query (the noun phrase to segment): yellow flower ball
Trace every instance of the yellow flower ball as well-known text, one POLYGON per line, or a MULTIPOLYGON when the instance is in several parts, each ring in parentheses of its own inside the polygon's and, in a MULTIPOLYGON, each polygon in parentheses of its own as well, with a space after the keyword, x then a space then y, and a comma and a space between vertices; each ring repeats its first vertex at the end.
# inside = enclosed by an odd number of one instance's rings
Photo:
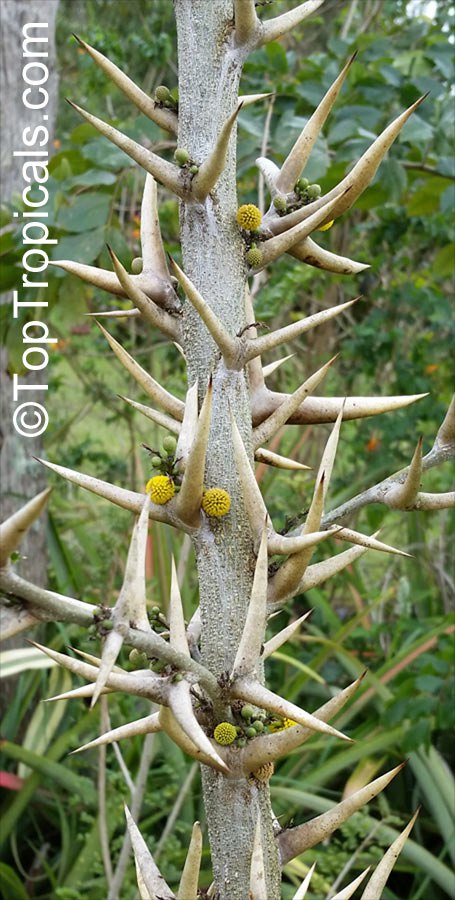
POLYGON ((262 218, 260 210, 254 204, 246 204, 238 208, 237 215, 237 222, 240 227, 248 231, 254 231, 259 227, 262 218))
POLYGON ((237 736, 237 730, 233 724, 226 722, 222 722, 216 726, 214 733, 214 737, 215 741, 221 745, 228 745, 234 742, 237 736))
POLYGON ((225 515, 229 512, 231 504, 231 499, 228 492, 220 488, 212 488, 204 491, 202 499, 202 508, 207 515, 213 517, 221 517, 225 515))
POLYGON ((319 231, 323 232, 328 230, 333 226, 334 222, 334 220, 331 220, 325 224, 318 229, 319 231))
POLYGON ((146 493, 150 493, 152 501, 156 504, 162 505, 168 502, 175 495, 175 484, 169 476, 163 475, 153 476, 147 483, 146 488, 146 493))
POLYGON ((270 722, 268 727, 269 731, 273 732, 277 732, 288 728, 293 726, 297 724, 294 720, 286 717, 282 719, 277 719, 270 722))

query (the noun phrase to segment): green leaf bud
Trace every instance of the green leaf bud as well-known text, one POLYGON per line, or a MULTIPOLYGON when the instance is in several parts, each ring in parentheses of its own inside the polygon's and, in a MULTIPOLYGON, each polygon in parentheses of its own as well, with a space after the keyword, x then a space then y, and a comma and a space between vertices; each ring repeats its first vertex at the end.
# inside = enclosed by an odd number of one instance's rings
POLYGON ((184 148, 177 148, 174 153, 174 157, 179 166, 183 166, 189 161, 190 157, 188 151, 184 148))

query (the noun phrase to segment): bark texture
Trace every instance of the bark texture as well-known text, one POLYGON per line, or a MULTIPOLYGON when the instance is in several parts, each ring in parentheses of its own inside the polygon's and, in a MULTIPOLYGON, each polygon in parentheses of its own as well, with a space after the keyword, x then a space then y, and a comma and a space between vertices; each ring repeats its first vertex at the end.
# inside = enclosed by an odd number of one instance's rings
MULTIPOLYGON (((227 369, 201 320, 190 308, 186 309, 184 350, 188 366, 188 386, 198 377, 200 397, 204 394, 210 373, 213 377, 213 412, 206 467, 206 487, 219 486, 229 491, 233 503, 227 520, 207 520, 197 537, 196 553, 200 592, 203 661, 217 677, 231 670, 241 635, 250 596, 255 560, 251 533, 235 466, 231 435, 230 413, 231 409, 246 445, 251 451, 251 413, 246 372, 227 369)), ((178 41, 179 89, 179 147, 185 147, 199 165, 210 153, 223 123, 236 108, 243 59, 233 48, 233 0, 175 0, 178 41)), ((237 225, 235 133, 231 140, 226 168, 214 191, 203 204, 181 204, 181 240, 184 271, 233 336, 245 325, 245 275, 244 250, 237 225)), ((203 785, 214 874, 221 900, 245 900, 248 894, 251 853, 257 817, 261 817, 263 846, 266 859, 267 898, 274 900, 280 896, 280 875, 267 786, 244 779, 229 779, 203 766, 203 785)))

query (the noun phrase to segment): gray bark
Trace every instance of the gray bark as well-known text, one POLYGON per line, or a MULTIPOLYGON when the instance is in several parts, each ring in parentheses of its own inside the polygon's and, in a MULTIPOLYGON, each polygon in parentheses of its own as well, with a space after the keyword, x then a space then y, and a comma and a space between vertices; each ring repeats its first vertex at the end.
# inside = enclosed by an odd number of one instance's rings
MULTIPOLYGON (((213 413, 206 468, 207 487, 219 486, 229 491, 232 499, 231 514, 217 523, 211 519, 198 534, 196 552, 200 592, 203 662, 218 677, 231 669, 244 624, 251 588, 255 561, 250 528, 240 489, 232 451, 230 409, 234 412, 238 426, 247 447, 251 448, 251 415, 246 373, 227 370, 199 317, 189 308, 186 313, 184 350, 188 363, 188 384, 199 378, 200 395, 205 391, 209 375, 213 374, 213 413)), ((178 42, 179 88, 179 146, 186 148, 194 160, 201 164, 211 150, 223 123, 236 107, 242 59, 232 51, 233 3, 228 0, 175 0, 178 42)), ((235 141, 233 137, 226 168, 211 197, 203 204, 181 204, 181 239, 184 270, 233 336, 245 325, 244 297, 245 279, 244 250, 235 219, 237 206, 235 141)), ((261 817, 268 899, 273 900, 280 897, 278 857, 272 830, 272 817, 267 786, 227 778, 203 766, 203 787, 215 881, 221 900, 244 900, 248 895, 251 852, 257 817, 261 817)))

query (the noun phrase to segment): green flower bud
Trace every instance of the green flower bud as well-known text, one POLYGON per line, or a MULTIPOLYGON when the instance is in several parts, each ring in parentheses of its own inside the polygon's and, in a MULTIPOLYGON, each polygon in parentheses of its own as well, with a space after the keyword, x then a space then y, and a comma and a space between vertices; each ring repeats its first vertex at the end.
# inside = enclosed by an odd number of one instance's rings
POLYGON ((236 744, 237 747, 242 748, 246 746, 247 742, 247 740, 246 739, 242 737, 237 739, 236 744))
POLYGON ((105 619, 102 624, 104 629, 104 630, 109 631, 113 629, 114 627, 114 622, 110 619, 105 619))
POLYGON ((183 166, 189 161, 190 157, 188 151, 184 148, 177 148, 174 154, 175 161, 177 162, 179 166, 183 166))
POLYGON ((177 442, 175 438, 169 435, 164 438, 162 442, 162 446, 165 452, 169 454, 174 454, 177 446, 177 442))
POLYGON ((322 191, 320 184, 310 184, 307 189, 307 195, 310 200, 314 200, 318 199, 321 195, 322 191))
POLYGON ((173 683, 177 683, 182 681, 184 676, 183 675, 182 673, 177 673, 173 676, 172 681, 173 683))
POLYGON ((252 722, 252 726, 258 734, 264 731, 264 724, 261 720, 256 720, 252 722))
POLYGON ((310 181, 306 178, 300 178, 297 182, 295 186, 295 190, 300 193, 304 191, 308 186, 310 181))
POLYGON ((252 707, 248 705, 244 705, 241 711, 241 716, 245 719, 251 719, 254 714, 254 711, 252 707))
POLYGON ((141 273, 143 268, 143 261, 142 257, 137 257, 132 260, 131 267, 131 272, 136 275, 141 273))
POLYGON ((162 462, 162 460, 160 456, 153 456, 151 460, 152 466, 155 468, 161 468, 162 462))
POLYGON ((247 252, 245 256, 247 262, 250 267, 254 268, 260 266, 262 262, 263 258, 262 252, 259 248, 255 247, 251 247, 247 252))
POLYGON ((159 85, 155 90, 155 100, 159 102, 164 102, 170 100, 171 96, 169 89, 164 85, 159 85))
POLYGON ((88 634, 93 635, 97 633, 97 628, 96 624, 91 624, 88 628, 87 630, 88 634))
POLYGON ((155 616, 159 614, 160 614, 161 610, 159 606, 155 605, 151 607, 151 613, 155 616))
POLYGON ((256 729, 252 726, 245 729, 245 734, 248 738, 252 738, 256 737, 257 733, 256 729))
POLYGON ((280 196, 276 196, 273 200, 273 205, 277 210, 282 211, 286 210, 286 206, 287 206, 285 198, 280 196))
POLYGON ((194 165, 191 165, 189 170, 191 174, 195 175, 196 174, 197 174, 199 170, 199 166, 195 165, 197 164, 192 164, 194 165))

